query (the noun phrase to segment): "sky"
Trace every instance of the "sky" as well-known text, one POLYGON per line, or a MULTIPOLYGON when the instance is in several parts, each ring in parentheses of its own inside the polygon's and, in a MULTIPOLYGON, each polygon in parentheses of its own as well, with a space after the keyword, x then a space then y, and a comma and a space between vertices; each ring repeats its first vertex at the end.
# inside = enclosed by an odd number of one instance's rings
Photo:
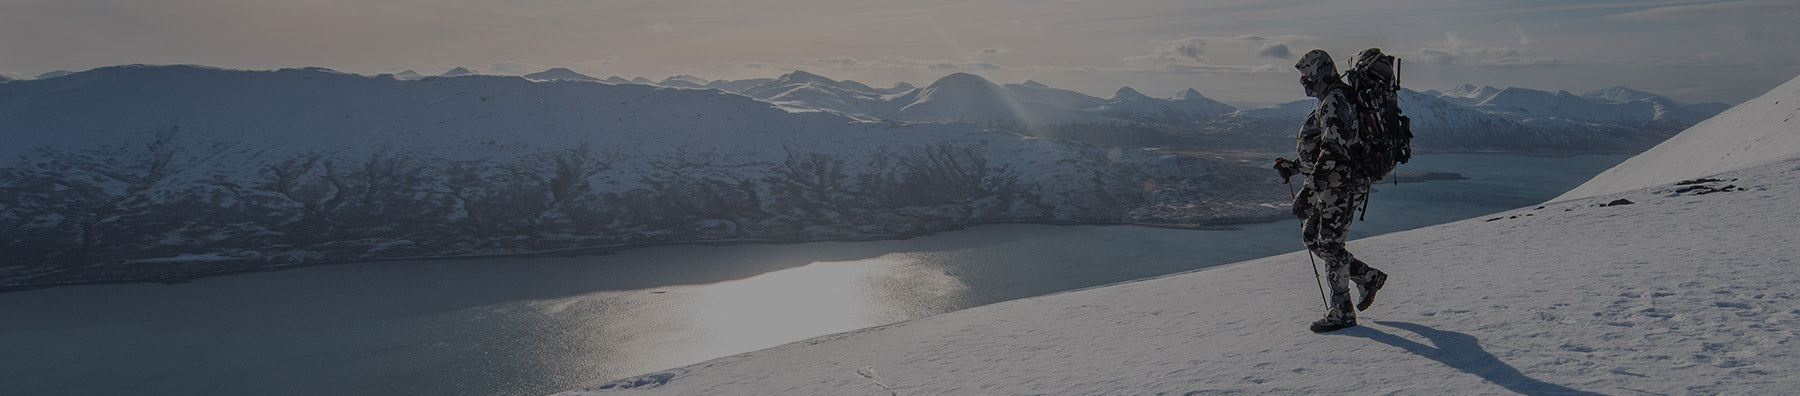
POLYGON ((708 79, 767 78, 798 70, 882 87, 903 81, 922 86, 952 72, 974 73, 999 83, 1038 82, 1104 97, 1126 85, 1153 96, 1168 97, 1190 87, 1226 103, 1243 106, 1303 99, 1292 64, 1299 55, 1317 47, 1344 61, 1362 48, 1377 47, 1404 58, 1403 84, 1416 90, 1447 89, 1463 83, 1580 92, 1620 85, 1666 95, 1684 102, 1742 102, 1800 75, 1800 5, 1789 0, 1692 1, 1638 0, 1593 1, 1379 0, 1353 2, 1292 0, 1144 0, 1122 1, 1034 0, 382 0, 0 0, 0 74, 18 77, 123 64, 195 64, 238 69, 320 67, 366 75, 411 70, 430 75, 460 66, 491 74, 524 74, 560 66, 594 76, 663 78, 681 73, 708 79))

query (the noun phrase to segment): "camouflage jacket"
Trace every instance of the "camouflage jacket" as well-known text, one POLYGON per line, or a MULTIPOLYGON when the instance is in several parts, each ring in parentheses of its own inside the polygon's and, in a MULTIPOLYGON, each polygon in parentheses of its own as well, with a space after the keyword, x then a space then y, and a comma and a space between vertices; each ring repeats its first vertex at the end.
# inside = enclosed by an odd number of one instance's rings
POLYGON ((1320 188, 1339 188, 1353 182, 1354 174, 1350 160, 1350 148, 1360 143, 1359 138, 1354 131, 1356 120, 1344 86, 1330 89, 1320 100, 1317 107, 1302 125, 1297 137, 1298 156, 1296 165, 1300 173, 1308 176, 1308 185, 1320 188))

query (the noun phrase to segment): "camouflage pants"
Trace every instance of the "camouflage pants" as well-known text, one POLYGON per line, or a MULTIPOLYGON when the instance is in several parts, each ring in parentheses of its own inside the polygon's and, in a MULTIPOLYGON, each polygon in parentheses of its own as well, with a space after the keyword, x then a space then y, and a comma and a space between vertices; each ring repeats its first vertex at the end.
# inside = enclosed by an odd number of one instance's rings
POLYGON ((1310 205, 1304 210, 1296 210, 1297 214, 1304 214, 1302 230, 1304 242, 1308 249, 1326 264, 1326 274, 1330 289, 1328 318, 1336 320, 1354 320, 1355 313, 1349 297, 1349 281, 1360 286, 1368 282, 1380 272, 1354 257, 1346 248, 1347 235, 1356 207, 1369 192, 1368 182, 1350 182, 1335 186, 1322 185, 1310 186, 1303 190, 1297 205, 1310 205))

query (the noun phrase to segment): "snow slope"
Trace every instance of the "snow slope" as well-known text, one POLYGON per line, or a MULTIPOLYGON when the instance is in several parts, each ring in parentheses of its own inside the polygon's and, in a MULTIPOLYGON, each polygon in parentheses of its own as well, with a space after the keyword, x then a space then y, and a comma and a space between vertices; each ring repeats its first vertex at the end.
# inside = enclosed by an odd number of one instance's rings
POLYGON ((1181 274, 985 306, 902 323, 814 339, 595 386, 569 394, 1185 394, 1239 393, 1564 394, 1779 393, 1800 386, 1800 350, 1795 330, 1800 324, 1800 271, 1793 270, 1800 246, 1776 242, 1800 217, 1792 208, 1800 189, 1800 160, 1723 174, 1747 190, 1698 195, 1669 193, 1665 186, 1519 209, 1445 225, 1351 241, 1350 250, 1393 276, 1377 304, 1360 316, 1363 326, 1328 335, 1312 335, 1304 327, 1322 312, 1304 252, 1298 252, 1181 274), (1620 197, 1636 205, 1599 206, 1620 197))
MULTIPOLYGON (((1323 311, 1304 251, 1185 273, 996 304, 895 324, 818 338, 584 388, 567 394, 1209 394, 1221 393, 1478 394, 1776 394, 1800 387, 1800 292, 1795 291, 1800 244, 1782 243, 1800 217, 1800 149, 1788 149, 1772 162, 1700 154, 1663 158, 1642 156, 1619 166, 1627 174, 1685 167, 1727 170, 1683 187, 1668 182, 1612 191, 1421 229, 1351 241, 1350 250, 1392 276, 1377 305, 1360 315, 1363 326, 1317 336, 1304 328, 1323 311)), ((1794 82, 1722 115, 1734 128, 1787 123, 1793 113, 1770 110, 1776 100, 1792 104, 1794 82)), ((1713 141, 1733 148, 1756 143, 1763 132, 1717 133, 1713 141)), ((1699 126, 1682 135, 1703 135, 1699 126)))
POLYGON ((1800 156, 1800 113, 1800 76, 1758 97, 1732 108, 1685 131, 1599 175, 1588 182, 1556 198, 1561 200, 1635 189, 1704 176, 1732 169, 1800 156))

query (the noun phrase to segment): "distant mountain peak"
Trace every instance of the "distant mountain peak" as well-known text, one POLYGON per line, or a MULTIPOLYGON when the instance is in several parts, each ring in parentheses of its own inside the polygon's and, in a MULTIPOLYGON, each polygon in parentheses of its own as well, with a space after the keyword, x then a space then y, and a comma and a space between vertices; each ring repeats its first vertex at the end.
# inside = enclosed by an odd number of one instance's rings
POLYGON ((1443 96, 1479 100, 1488 98, 1502 91, 1502 89, 1484 85, 1478 86, 1468 83, 1464 83, 1440 94, 1443 96))
POLYGON ((990 81, 982 77, 973 74, 958 72, 944 76, 935 82, 931 86, 935 87, 953 85, 959 86, 970 85, 980 85, 985 86, 994 84, 990 81))
POLYGON ((558 67, 549 69, 542 72, 523 75, 524 78, 539 80, 565 80, 588 81, 599 81, 599 79, 565 68, 558 67))
POLYGON ((838 81, 823 76, 799 70, 796 70, 790 73, 785 74, 777 78, 777 83, 784 85, 788 84, 811 83, 834 84, 838 81))
POLYGON ((444 73, 439 75, 442 77, 456 77, 460 76, 473 75, 478 74, 474 71, 463 67, 456 67, 444 73))
POLYGON ((1141 93, 1132 88, 1127 86, 1128 87, 1122 87, 1116 91, 1112 99, 1112 100, 1117 101, 1140 99, 1149 98, 1148 96, 1141 93))
POLYGON ((1036 88, 1049 88, 1049 86, 1034 80, 1028 80, 1020 85, 1027 87, 1036 88))
POLYGON ((637 84, 646 84, 644 85, 654 84, 654 81, 648 79, 643 77, 635 77, 628 81, 637 84))
POLYGON ((618 84, 627 83, 632 83, 632 81, 615 75, 616 76, 611 76, 602 81, 604 82, 618 84))
POLYGON ((695 76, 682 74, 668 77, 656 85, 676 87, 693 88, 701 88, 711 81, 695 76))
POLYGON ((1175 98, 1179 100, 1189 100, 1210 99, 1201 94, 1200 92, 1193 88, 1189 88, 1179 93, 1175 98))

